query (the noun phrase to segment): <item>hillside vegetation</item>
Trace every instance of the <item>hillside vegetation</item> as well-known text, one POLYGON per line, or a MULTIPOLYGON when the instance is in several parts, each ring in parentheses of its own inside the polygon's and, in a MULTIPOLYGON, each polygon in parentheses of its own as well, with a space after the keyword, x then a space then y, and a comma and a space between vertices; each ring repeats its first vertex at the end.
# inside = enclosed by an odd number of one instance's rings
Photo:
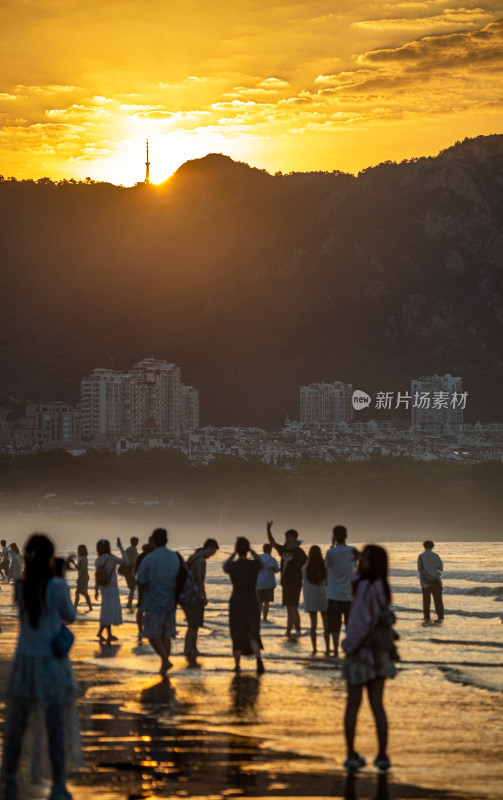
POLYGON ((435 157, 397 164, 385 163, 355 176, 338 173, 271 175, 215 154, 185 164, 161 187, 124 188, 103 184, 0 181, 0 229, 2 253, 2 290, 0 294, 0 389, 16 399, 79 401, 79 380, 97 365, 126 369, 136 360, 154 355, 180 364, 184 381, 200 389, 202 423, 276 426, 288 415, 298 417, 298 386, 312 381, 341 379, 367 391, 408 389, 410 378, 436 372, 461 375, 470 394, 467 418, 501 418, 503 371, 501 348, 503 320, 503 136, 490 136, 462 142, 435 157))

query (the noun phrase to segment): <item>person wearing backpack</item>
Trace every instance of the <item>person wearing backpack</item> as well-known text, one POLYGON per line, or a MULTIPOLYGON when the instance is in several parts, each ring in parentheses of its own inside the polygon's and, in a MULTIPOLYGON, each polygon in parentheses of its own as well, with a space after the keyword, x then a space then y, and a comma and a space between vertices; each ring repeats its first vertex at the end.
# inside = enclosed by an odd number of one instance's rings
POLYGON ((187 564, 191 572, 193 580, 199 591, 198 596, 189 604, 182 604, 187 622, 187 630, 185 640, 184 653, 190 665, 195 666, 198 654, 197 643, 198 631, 204 624, 204 609, 208 602, 205 589, 206 565, 207 560, 217 552, 219 548, 218 542, 214 539, 208 538, 201 547, 196 550, 188 559, 187 564))
POLYGON ((141 606, 144 613, 142 635, 148 638, 150 644, 161 659, 160 674, 164 677, 172 665, 170 660, 171 648, 171 640, 176 634, 176 590, 177 578, 180 566, 179 558, 175 552, 167 548, 168 536, 167 530, 163 528, 156 528, 149 539, 155 549, 144 557, 136 573, 136 580, 141 590, 141 606))
POLYGON ((117 639, 112 633, 112 625, 122 625, 122 614, 117 577, 117 566, 128 563, 127 556, 122 546, 120 538, 117 538, 117 546, 121 553, 121 557, 116 556, 111 553, 110 542, 106 539, 100 539, 96 546, 98 556, 95 562, 95 598, 96 602, 101 592, 100 628, 97 635, 100 641, 109 644, 117 639), (108 631, 107 640, 103 635, 104 630, 108 631))
POLYGON ((361 703, 364 685, 366 687, 369 701, 375 720, 379 744, 379 751, 373 764, 381 770, 388 770, 391 763, 386 751, 388 731, 387 719, 383 704, 384 681, 395 676, 396 670, 393 662, 397 657, 394 641, 396 634, 388 629, 395 617, 389 608, 391 601, 391 593, 388 581, 388 562, 386 550, 376 545, 367 545, 361 554, 358 572, 353 585, 353 600, 350 612, 346 638, 342 642, 342 648, 346 654, 342 672, 347 682, 347 700, 344 723, 347 746, 347 758, 343 766, 350 771, 355 771, 365 766, 366 760, 354 750, 354 741, 358 711, 361 703), (387 620, 388 630, 383 637, 378 626, 387 613, 393 617, 387 620))

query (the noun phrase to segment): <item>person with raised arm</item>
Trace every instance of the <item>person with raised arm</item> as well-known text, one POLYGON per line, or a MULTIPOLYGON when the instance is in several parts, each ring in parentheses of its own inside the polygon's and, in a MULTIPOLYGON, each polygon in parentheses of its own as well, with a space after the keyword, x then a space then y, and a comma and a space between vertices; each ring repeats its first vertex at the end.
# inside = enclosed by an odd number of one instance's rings
POLYGON ((269 542, 277 551, 281 559, 281 569, 282 601, 287 610, 286 636, 291 636, 293 629, 297 634, 301 633, 300 617, 298 609, 302 584, 302 568, 307 560, 307 555, 300 546, 302 542, 298 538, 298 532, 293 529, 287 530, 284 535, 284 544, 279 544, 274 538, 272 531, 273 522, 268 520, 266 529, 269 542))

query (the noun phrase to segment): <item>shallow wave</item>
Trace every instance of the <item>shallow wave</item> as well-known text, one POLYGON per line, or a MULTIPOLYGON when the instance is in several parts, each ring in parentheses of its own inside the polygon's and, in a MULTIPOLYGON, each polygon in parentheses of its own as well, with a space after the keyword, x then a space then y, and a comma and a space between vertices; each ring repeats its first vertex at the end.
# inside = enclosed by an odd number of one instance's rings
MULTIPOLYGON (((503 576, 501 570, 497 571, 489 571, 485 572, 479 571, 461 571, 445 570, 441 578, 446 581, 465 581, 471 583, 501 583, 503 576)), ((418 573, 417 569, 395 569, 391 568, 389 571, 391 582, 395 578, 412 578, 418 581, 418 573)))
POLYGON ((460 683, 464 685, 483 689, 499 693, 503 693, 503 676, 494 671, 494 665, 488 666, 482 664, 475 667, 471 666, 467 668, 460 669, 448 667, 439 666, 439 670, 444 673, 445 677, 450 681, 454 683, 460 683))
MULTIPOLYGON (((476 640, 455 640, 435 638, 432 638, 428 641, 434 643, 459 646, 463 648, 467 647, 492 648, 503 649, 503 643, 499 642, 492 642, 476 640)), ((493 666, 492 664, 487 666, 493 666)))
POLYGON ((480 586, 467 589, 465 593, 470 595, 489 596, 503 596, 503 586, 492 587, 484 586, 480 586))

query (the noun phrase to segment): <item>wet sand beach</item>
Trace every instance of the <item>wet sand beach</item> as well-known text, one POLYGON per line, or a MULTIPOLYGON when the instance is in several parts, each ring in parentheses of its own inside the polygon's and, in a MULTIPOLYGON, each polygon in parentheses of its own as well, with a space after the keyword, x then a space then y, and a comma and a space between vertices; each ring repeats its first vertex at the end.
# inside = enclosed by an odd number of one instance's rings
MULTIPOLYGON (((72 627, 77 638, 71 656, 79 686, 79 706, 85 767, 71 773, 69 784, 75 799, 130 800, 172 796, 211 799, 234 797, 330 797, 350 800, 416 798, 491 800, 503 797, 503 695, 497 688, 502 678, 501 619, 498 613, 486 612, 484 596, 474 617, 453 614, 443 626, 420 627, 415 595, 410 602, 398 593, 400 566, 397 562, 395 603, 402 623, 400 649, 402 660, 397 678, 386 685, 386 704, 390 728, 390 754, 393 766, 386 778, 370 766, 353 778, 343 771, 345 752, 342 720, 346 693, 339 665, 321 655, 312 658, 308 634, 290 644, 283 635, 285 613, 277 602, 271 609, 271 623, 263 626, 266 674, 256 679, 253 659, 243 659, 242 674, 235 676, 225 613, 228 588, 221 575, 221 566, 217 560, 209 564, 208 594, 211 600, 199 644, 201 668, 188 668, 182 653, 185 630, 183 616, 179 611, 179 633, 173 644, 173 668, 165 681, 158 676, 159 661, 147 643, 138 647, 133 615, 124 612, 125 624, 114 630, 120 640, 112 645, 100 645, 96 637, 98 608, 89 614, 81 613, 72 627)), ((6 602, 10 587, 2 586, 0 681, 2 692, 16 640, 17 622, 6 602)), ((356 746, 371 765, 377 750, 373 722, 365 700, 359 717, 356 746)), ((21 797, 46 798, 47 787, 23 785, 21 797)))

